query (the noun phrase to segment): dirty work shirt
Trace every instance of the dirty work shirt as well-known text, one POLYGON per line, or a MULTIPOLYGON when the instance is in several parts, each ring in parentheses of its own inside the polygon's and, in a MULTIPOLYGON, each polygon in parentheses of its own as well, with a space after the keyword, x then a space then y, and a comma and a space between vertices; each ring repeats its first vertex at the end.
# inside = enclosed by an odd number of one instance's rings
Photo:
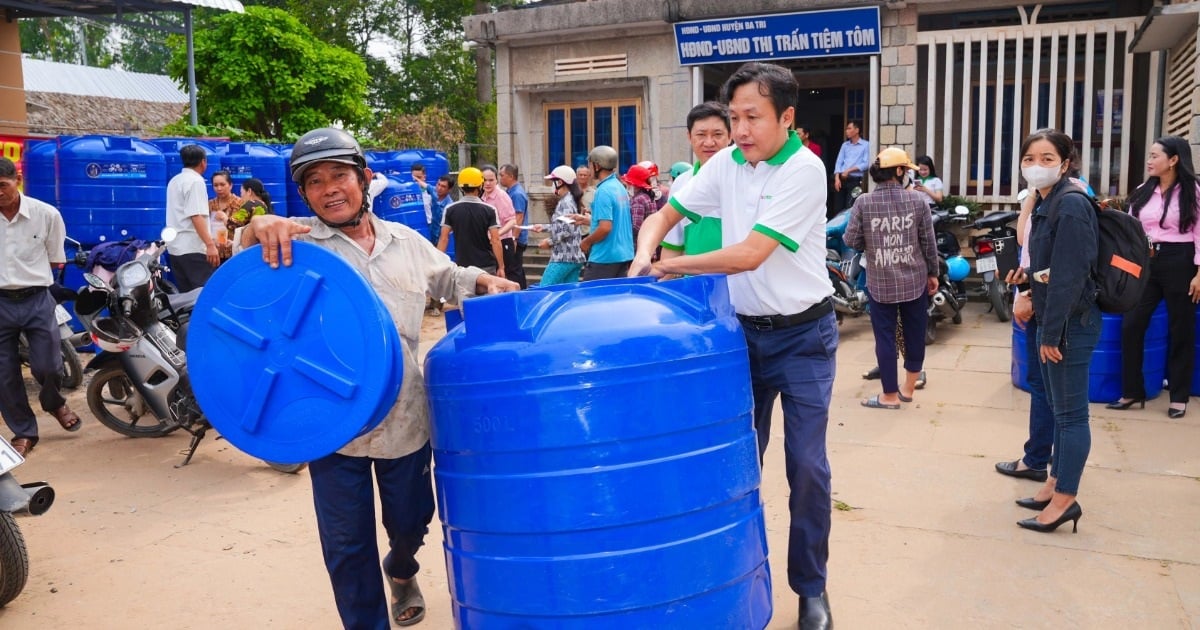
POLYGON ((166 194, 166 226, 174 228, 178 231, 176 238, 166 245, 170 255, 179 256, 191 254, 206 254, 206 246, 194 227, 191 216, 203 216, 207 220, 209 216, 209 201, 204 177, 191 168, 184 168, 168 182, 166 194))
POLYGON ((483 271, 473 267, 459 267, 445 254, 436 249, 424 236, 401 224, 383 220, 372 214, 367 214, 376 235, 375 247, 369 255, 340 230, 328 227, 315 217, 290 218, 291 221, 311 227, 309 234, 295 236, 295 240, 309 242, 333 251, 363 275, 386 306, 402 339, 403 380, 399 396, 383 421, 371 432, 355 439, 337 452, 345 456, 395 459, 417 452, 430 438, 429 412, 424 382, 416 357, 421 326, 428 296, 453 302, 475 295, 477 278, 483 271))
POLYGON ((832 292, 825 265, 825 213, 826 191, 824 164, 805 147, 794 132, 789 132, 788 140, 776 155, 751 167, 737 146, 727 147, 712 157, 684 188, 672 197, 668 203, 691 221, 698 221, 703 217, 721 218, 723 244, 742 243, 752 230, 765 235, 780 243, 757 269, 728 276, 731 301, 739 314, 755 316, 766 315, 787 315, 799 313, 827 298, 832 292))
POLYGON ((924 193, 903 189, 895 180, 878 184, 875 190, 858 197, 852 209, 844 236, 847 246, 864 251, 863 258, 866 266, 868 291, 874 301, 887 304, 897 304, 917 299, 927 291, 928 278, 938 276, 940 267, 930 211, 924 193))
MULTIPOLYGON (((705 253, 717 250, 722 246, 721 237, 721 223, 719 218, 711 217, 704 217, 700 222, 694 223, 686 217, 672 227, 661 243, 662 248, 675 251, 679 251, 686 255, 693 255, 705 253)), ((681 173, 672 183, 671 192, 672 196, 684 188, 694 175, 702 167, 698 160, 694 165, 692 170, 681 173)))
POLYGON ((631 261, 634 255, 633 232, 630 199, 624 187, 613 172, 598 185, 592 204, 590 229, 594 233, 597 229, 601 220, 611 220, 611 230, 604 240, 592 244, 588 261, 597 264, 611 264, 631 261))

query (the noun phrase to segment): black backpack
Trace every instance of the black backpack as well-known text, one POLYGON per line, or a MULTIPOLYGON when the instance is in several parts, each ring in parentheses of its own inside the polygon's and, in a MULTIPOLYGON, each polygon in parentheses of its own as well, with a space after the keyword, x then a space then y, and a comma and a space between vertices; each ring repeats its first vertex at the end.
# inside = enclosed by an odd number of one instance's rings
POLYGON ((1097 290, 1097 304, 1104 313, 1121 314, 1131 310, 1138 304, 1149 279, 1150 245, 1140 220, 1121 210, 1101 208, 1094 199, 1083 191, 1071 187, 1062 195, 1077 194, 1087 199, 1097 214, 1099 239, 1095 279, 1097 290))

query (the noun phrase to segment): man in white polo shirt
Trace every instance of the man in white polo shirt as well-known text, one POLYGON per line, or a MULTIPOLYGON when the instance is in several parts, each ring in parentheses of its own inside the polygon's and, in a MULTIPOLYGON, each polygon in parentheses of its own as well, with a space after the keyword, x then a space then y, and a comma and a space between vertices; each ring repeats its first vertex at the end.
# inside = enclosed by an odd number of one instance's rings
POLYGON ((683 189, 674 194, 665 208, 644 222, 630 275, 728 273, 729 295, 745 331, 749 349, 754 399, 754 418, 761 458, 769 440, 772 409, 779 394, 784 415, 785 463, 790 490, 789 585, 798 595, 801 629, 831 628, 832 620, 825 588, 831 513, 830 469, 826 453, 826 434, 838 339, 837 323, 828 298, 832 291, 825 268, 825 211, 826 193, 824 164, 790 131, 799 87, 789 70, 770 64, 746 63, 722 87, 722 101, 727 102, 734 145, 714 155, 683 189), (720 217, 723 248, 708 253, 670 258, 651 265, 651 255, 668 230, 685 217, 695 222, 702 217, 720 217))

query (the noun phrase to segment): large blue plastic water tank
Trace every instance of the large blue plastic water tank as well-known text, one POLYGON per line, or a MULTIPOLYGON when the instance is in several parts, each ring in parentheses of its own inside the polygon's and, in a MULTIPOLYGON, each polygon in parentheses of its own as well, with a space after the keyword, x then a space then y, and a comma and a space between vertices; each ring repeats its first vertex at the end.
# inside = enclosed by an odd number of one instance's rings
POLYGON ((405 149, 393 153, 392 158, 393 162, 392 166, 395 173, 405 179, 411 181, 411 168, 413 164, 420 162, 425 165, 428 173, 429 164, 423 158, 422 151, 415 149, 405 149))
POLYGON ((207 142, 200 141, 194 138, 155 138, 147 141, 160 149, 166 162, 166 169, 168 181, 182 170, 183 165, 180 150, 185 146, 191 144, 199 146, 204 150, 207 157, 207 167, 203 175, 205 179, 209 198, 215 198, 215 192, 212 187, 212 177, 220 168, 220 157, 215 147, 207 142))
POLYGON ((427 234, 429 222, 426 216, 422 194, 417 184, 393 174, 387 175, 389 183, 386 189, 373 200, 372 210, 376 215, 383 219, 402 223, 415 230, 423 236, 427 234))
POLYGON ((56 166, 55 161, 58 145, 56 139, 36 140, 30 139, 25 142, 23 153, 23 162, 24 194, 57 207, 58 203, 56 166))
POLYGON ((427 181, 431 183, 435 183, 439 177, 450 174, 450 166, 448 158, 445 153, 431 149, 419 149, 418 152, 421 156, 421 161, 425 165, 427 173, 427 181))
MULTIPOLYGON (((1102 314, 1101 338, 1092 356, 1089 368, 1089 401, 1096 403, 1105 403, 1114 401, 1121 397, 1121 315, 1102 314)), ((1162 391, 1167 347, 1167 324, 1165 303, 1160 303, 1153 314, 1144 339, 1143 372, 1145 390, 1148 398, 1155 398, 1162 391)), ((1013 324, 1011 377, 1014 385, 1028 392, 1028 372, 1030 365, 1025 349, 1026 334, 1014 320, 1013 324)))
POLYGON ((81 242, 92 245, 102 241, 132 237, 147 239, 158 238, 165 221, 167 173, 163 153, 152 144, 132 137, 94 135, 78 137, 62 144, 58 149, 59 205, 68 233, 81 242))
POLYGON ((364 153, 369 167, 374 172, 386 174, 393 171, 393 160, 392 158, 393 152, 389 151, 368 151, 364 153))
POLYGON ((730 304, 725 277, 699 276, 661 283, 639 278, 566 285, 468 300, 464 305, 465 324, 452 329, 428 354, 424 368, 431 408, 436 483, 454 617, 460 628, 765 628, 772 606, 747 353, 743 334, 730 304))
POLYGON ((275 214, 290 217, 306 217, 314 215, 303 199, 298 186, 291 180, 290 171, 290 161, 294 145, 281 145, 278 150, 284 161, 286 178, 285 187, 287 192, 285 200, 273 200, 275 214))
POLYGON ((259 143, 232 142, 217 149, 221 157, 221 167, 230 172, 234 193, 239 195, 242 182, 252 177, 260 179, 271 197, 275 214, 286 215, 285 210, 288 206, 288 190, 287 183, 291 181, 287 165, 288 160, 272 147, 259 143))

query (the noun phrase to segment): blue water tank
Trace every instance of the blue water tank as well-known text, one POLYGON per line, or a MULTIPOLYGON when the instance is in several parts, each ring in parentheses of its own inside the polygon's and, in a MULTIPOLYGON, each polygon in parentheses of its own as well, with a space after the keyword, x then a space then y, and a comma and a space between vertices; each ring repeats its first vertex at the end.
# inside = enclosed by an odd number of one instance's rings
POLYGON ((365 156, 368 166, 373 172, 386 174, 393 171, 392 151, 366 151, 365 156))
MULTIPOLYGON (((1089 402, 1104 403, 1115 401, 1122 396, 1121 375, 1121 329, 1122 315, 1102 314, 1102 327, 1100 340, 1092 356, 1089 368, 1089 402)), ((1148 398, 1156 398, 1162 390, 1165 371, 1167 347, 1167 319, 1165 303, 1160 303, 1154 312, 1144 338, 1143 369, 1144 386, 1148 398)), ((1018 326, 1014 318, 1013 323, 1011 376, 1013 385, 1028 392, 1028 369, 1038 369, 1036 363, 1031 366, 1026 350, 1026 332, 1018 326)))
POLYGON ((284 160, 286 179, 285 186, 287 193, 284 200, 273 200, 275 214, 282 216, 295 217, 315 216, 305 202, 299 188, 291 178, 290 171, 290 162, 293 149, 293 144, 279 146, 279 153, 284 160))
POLYGON ((212 199, 216 196, 212 186, 212 177, 220 168, 220 157, 215 147, 207 142, 200 141, 194 138, 155 138, 147 141, 160 149, 165 159, 168 181, 182 170, 183 166, 180 151, 184 146, 191 144, 199 146, 204 150, 207 157, 207 167, 203 174, 206 183, 208 198, 212 199))
POLYGON ((58 151, 59 205, 68 233, 87 246, 104 241, 131 237, 147 239, 158 238, 165 221, 167 175, 165 158, 160 150, 152 144, 132 137, 94 135, 75 138, 61 145, 58 151))
POLYGON ((431 149, 419 149, 418 152, 421 156, 421 161, 425 165, 427 173, 427 181, 431 183, 435 183, 439 177, 450 174, 450 166, 448 158, 445 153, 431 149))
POLYGON ((454 617, 461 628, 764 628, 771 616, 772 604, 747 351, 744 336, 730 303, 725 277, 706 275, 659 283, 642 278, 589 282, 472 299, 464 304, 465 323, 449 332, 429 353, 424 366, 431 411, 436 484, 454 617))
POLYGON ((420 162, 425 165, 428 173, 429 165, 423 158, 422 151, 415 149, 407 149, 394 152, 392 156, 393 164, 393 172, 400 176, 406 180, 411 181, 411 168, 413 164, 420 162))
POLYGON ((402 223, 415 230, 423 236, 427 235, 429 223, 425 213, 425 208, 422 194, 417 184, 393 174, 387 175, 389 183, 386 189, 373 200, 372 210, 376 215, 383 219, 402 223))
POLYGON ((288 182, 290 182, 290 173, 288 169, 288 159, 271 147, 260 143, 232 142, 218 148, 221 159, 221 168, 230 172, 234 194, 240 194, 241 183, 252 177, 260 179, 263 183, 266 191, 271 197, 275 214, 286 215, 285 210, 288 206, 288 182))
POLYGON ((23 165, 24 194, 58 207, 57 180, 55 160, 58 148, 57 140, 53 139, 38 140, 30 139, 25 142, 23 153, 23 165))

